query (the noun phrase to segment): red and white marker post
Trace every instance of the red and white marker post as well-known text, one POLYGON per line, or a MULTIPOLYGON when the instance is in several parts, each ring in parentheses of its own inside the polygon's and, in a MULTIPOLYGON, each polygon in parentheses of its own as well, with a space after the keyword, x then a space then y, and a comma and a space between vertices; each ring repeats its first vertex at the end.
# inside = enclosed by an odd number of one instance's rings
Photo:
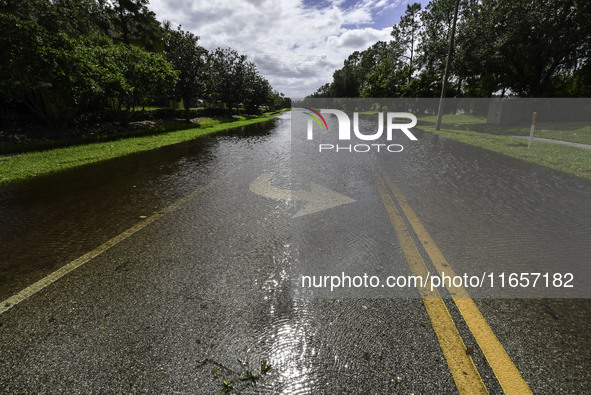
POLYGON ((531 147, 532 145, 534 132, 535 128, 535 124, 536 120, 537 112, 533 112, 532 120, 531 125, 529 139, 528 147, 531 147))

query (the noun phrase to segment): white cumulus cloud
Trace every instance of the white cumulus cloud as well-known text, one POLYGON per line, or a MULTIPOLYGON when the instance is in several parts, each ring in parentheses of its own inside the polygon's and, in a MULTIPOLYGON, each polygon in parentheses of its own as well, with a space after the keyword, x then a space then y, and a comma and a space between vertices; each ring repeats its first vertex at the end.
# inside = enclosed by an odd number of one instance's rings
POLYGON ((299 0, 151 0, 149 7, 161 21, 168 20, 175 26, 179 25, 199 36, 201 45, 208 49, 231 47, 239 52, 247 55, 250 60, 256 63, 259 70, 270 82, 274 88, 292 97, 302 97, 312 93, 321 85, 332 80, 332 73, 343 65, 344 59, 355 50, 363 50, 379 40, 388 40, 391 27, 399 18, 405 7, 400 1, 374 0, 353 1, 349 0, 338 0, 319 2, 299 0), (374 27, 374 18, 387 11, 392 14, 392 21, 388 27, 374 27), (393 13, 394 8, 398 13, 393 13))

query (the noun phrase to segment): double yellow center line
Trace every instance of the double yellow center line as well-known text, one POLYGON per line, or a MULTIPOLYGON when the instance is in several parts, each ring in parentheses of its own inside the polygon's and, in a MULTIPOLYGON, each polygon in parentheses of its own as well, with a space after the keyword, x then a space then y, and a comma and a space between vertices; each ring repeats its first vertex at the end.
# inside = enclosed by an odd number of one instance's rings
MULTIPOLYGON (((375 170, 374 179, 380 196, 400 244, 412 274, 426 279, 429 271, 403 219, 404 215, 439 274, 454 277, 455 273, 400 191, 391 179, 382 171, 375 170), (403 214, 397 209, 397 203, 403 214)), ((426 283, 419 291, 455 383, 460 394, 484 394, 488 392, 447 308, 437 289, 431 290, 426 283)), ((494 373, 505 394, 532 394, 531 390, 513 363, 502 345, 495 335, 480 311, 464 287, 458 287, 449 284, 447 288, 464 320, 494 373)))

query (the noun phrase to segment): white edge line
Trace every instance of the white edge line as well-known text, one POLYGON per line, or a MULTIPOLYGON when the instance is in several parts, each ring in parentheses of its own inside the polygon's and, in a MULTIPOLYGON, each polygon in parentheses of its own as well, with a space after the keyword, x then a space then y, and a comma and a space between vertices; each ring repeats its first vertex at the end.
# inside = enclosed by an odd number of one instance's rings
POLYGON ((176 201, 166 208, 145 219, 87 253, 56 270, 45 277, 10 297, 0 302, 0 315, 66 275, 129 237, 158 219, 169 213, 207 190, 231 174, 238 170, 238 168, 231 170, 219 178, 214 180, 184 197, 176 201))

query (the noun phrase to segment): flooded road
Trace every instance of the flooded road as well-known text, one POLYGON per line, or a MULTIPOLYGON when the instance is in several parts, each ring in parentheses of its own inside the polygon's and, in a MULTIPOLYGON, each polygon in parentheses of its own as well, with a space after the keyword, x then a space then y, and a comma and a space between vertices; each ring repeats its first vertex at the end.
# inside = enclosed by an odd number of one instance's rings
POLYGON ((50 273, 57 268, 94 248, 138 222, 141 216, 148 216, 158 211, 212 179, 249 159, 254 147, 269 153, 282 149, 285 156, 288 146, 275 140, 270 144, 278 144, 277 148, 270 147, 269 142, 275 123, 270 122, 230 132, 214 138, 203 138, 196 141, 114 159, 98 165, 90 165, 7 187, 0 188, 0 298, 3 299, 50 273))
MULTIPOLYGON (((164 393, 216 393, 244 388, 246 392, 281 393, 452 393, 459 391, 440 336, 416 289, 315 289, 311 298, 297 286, 301 275, 337 273, 410 276, 406 250, 391 223, 373 174, 394 182, 456 273, 547 271, 574 272, 576 287, 566 299, 549 299, 553 294, 527 294, 495 289, 470 290, 484 316, 533 393, 582 393, 589 383, 591 304, 589 298, 587 269, 591 248, 591 183, 418 131, 418 142, 398 141, 406 149, 398 154, 362 154, 318 156, 301 149, 291 134, 292 115, 288 113, 273 121, 171 147, 88 166, 0 189, 0 299, 5 299, 154 215, 159 217, 62 278, 0 315, 0 389, 5 393, 39 392, 164 393), (346 197, 345 203, 316 211, 305 207, 315 200, 314 191, 325 197, 327 189, 346 197), (252 183, 263 174, 270 174, 266 196, 253 193, 252 183), (273 369, 262 373, 267 362, 273 369)), ((449 298, 444 301, 482 381, 490 393, 501 393, 504 388, 468 321, 449 298)), ((426 257, 431 250, 413 232, 419 254, 426 257)), ((416 230, 408 218, 405 226, 416 230)))

